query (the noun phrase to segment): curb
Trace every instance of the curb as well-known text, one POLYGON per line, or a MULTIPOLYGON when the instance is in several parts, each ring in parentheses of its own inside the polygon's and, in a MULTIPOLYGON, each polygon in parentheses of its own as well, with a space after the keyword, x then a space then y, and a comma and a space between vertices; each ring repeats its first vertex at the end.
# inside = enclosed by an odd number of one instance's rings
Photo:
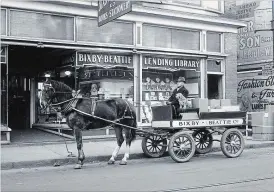
MULTIPOLYGON (((4 170, 16 169, 29 168, 45 167, 60 166, 75 164, 76 164, 77 160, 77 157, 68 157, 66 158, 54 159, 34 161, 30 161, 14 162, 1 163, 1 169, 4 170)), ((102 162, 106 162, 110 159, 110 154, 106 156, 86 157, 85 162, 87 164, 97 163, 102 162)), ((249 149, 262 148, 274 147, 274 142, 270 143, 252 144, 248 144, 245 146, 245 150, 249 149)), ((148 158, 142 153, 132 153, 134 154, 130 154, 130 159, 139 159, 148 158)), ((220 147, 214 147, 209 153, 222 151, 220 147)), ((117 158, 121 159, 123 156, 123 154, 119 154, 117 158)), ((168 152, 167 152, 162 156, 165 157, 169 156, 168 152)))

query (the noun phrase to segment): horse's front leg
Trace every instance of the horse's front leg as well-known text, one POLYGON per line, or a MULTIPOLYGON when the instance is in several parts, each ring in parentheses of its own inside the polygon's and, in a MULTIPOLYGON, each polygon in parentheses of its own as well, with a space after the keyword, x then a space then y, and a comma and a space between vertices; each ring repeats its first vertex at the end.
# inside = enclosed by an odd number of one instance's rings
POLYGON ((83 160, 84 162, 85 156, 83 150, 82 134, 82 130, 80 128, 76 127, 74 128, 75 132, 76 139, 78 154, 78 161, 74 168, 77 169, 81 169, 81 168, 83 164, 83 160))

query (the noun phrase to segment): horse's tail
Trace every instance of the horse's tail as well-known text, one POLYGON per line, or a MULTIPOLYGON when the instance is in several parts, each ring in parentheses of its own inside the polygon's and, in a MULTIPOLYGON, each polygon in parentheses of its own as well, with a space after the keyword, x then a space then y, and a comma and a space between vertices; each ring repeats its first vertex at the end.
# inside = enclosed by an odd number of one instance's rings
MULTIPOLYGON (((132 127, 137 128, 137 120, 136 111, 133 105, 134 104, 128 103, 126 100, 126 102, 130 109, 130 113, 132 114, 130 114, 133 118, 133 123, 131 125, 132 127)), ((130 129, 131 137, 131 139, 132 141, 136 139, 136 135, 137 135, 136 133, 136 129, 130 129)))
MULTIPOLYGON (((136 139, 136 129, 131 129, 131 139, 132 141, 136 139)), ((131 125, 135 128, 137 128, 137 120, 135 115, 133 122, 133 125, 131 125)))

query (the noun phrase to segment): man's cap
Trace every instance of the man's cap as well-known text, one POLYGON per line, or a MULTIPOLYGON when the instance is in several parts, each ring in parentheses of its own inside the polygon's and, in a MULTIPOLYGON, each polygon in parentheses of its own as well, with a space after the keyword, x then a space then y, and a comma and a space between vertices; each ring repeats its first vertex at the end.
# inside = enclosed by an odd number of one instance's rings
POLYGON ((185 78, 183 77, 179 77, 177 81, 178 82, 185 82, 185 78))

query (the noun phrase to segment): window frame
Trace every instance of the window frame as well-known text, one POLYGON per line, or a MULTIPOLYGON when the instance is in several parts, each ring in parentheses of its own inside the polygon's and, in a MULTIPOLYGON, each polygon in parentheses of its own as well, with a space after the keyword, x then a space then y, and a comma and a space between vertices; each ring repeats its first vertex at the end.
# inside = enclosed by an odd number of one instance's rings
POLYGON ((225 71, 225 60, 223 59, 213 58, 209 58, 205 60, 206 66, 206 83, 207 81, 206 90, 206 98, 208 98, 208 86, 207 88, 208 82, 208 75, 216 75, 221 76, 222 84, 222 99, 225 99, 226 91, 225 82, 226 78, 225 71), (217 60, 221 62, 221 70, 220 72, 216 72, 208 71, 207 68, 207 62, 208 60, 215 61, 217 60))

